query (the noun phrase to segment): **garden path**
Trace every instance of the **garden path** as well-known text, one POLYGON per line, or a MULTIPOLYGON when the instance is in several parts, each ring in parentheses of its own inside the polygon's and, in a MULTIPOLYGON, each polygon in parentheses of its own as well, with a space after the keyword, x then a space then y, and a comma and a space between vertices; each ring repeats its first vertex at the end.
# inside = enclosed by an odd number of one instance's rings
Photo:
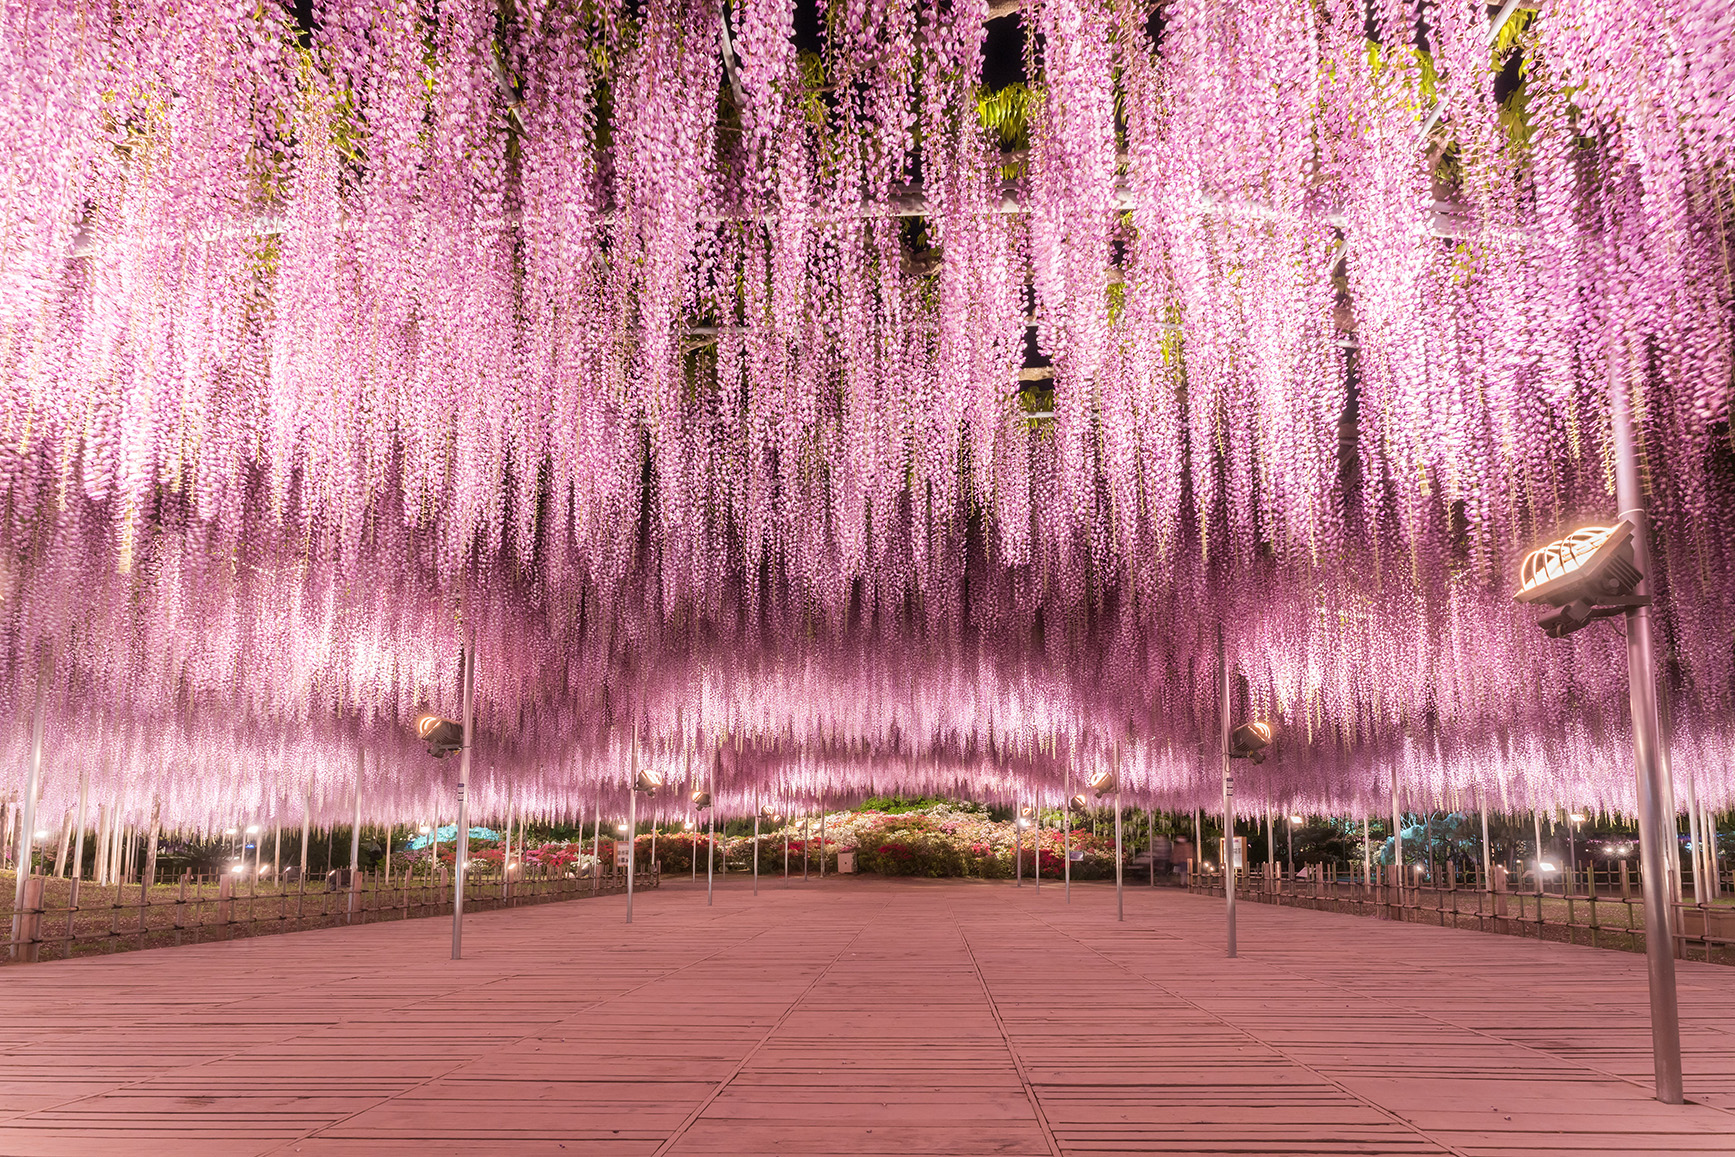
POLYGON ((1670 1109, 1651 1100, 1642 956, 1251 904, 1241 906, 1239 959, 1223 958, 1221 900, 1130 886, 1125 924, 1116 924, 1112 886, 1075 886, 1070 906, 1057 885, 841 878, 760 886, 732 876, 707 908, 702 887, 680 880, 637 898, 634 926, 621 924, 622 898, 472 914, 466 922, 466 960, 452 963, 444 920, 411 921, 13 967, 0 971, 0 1154, 391 1154, 782 1155, 1331 1154, 1735 1153, 1735 992, 1728 969, 1686 962, 1681 970, 1689 1106, 1670 1109))

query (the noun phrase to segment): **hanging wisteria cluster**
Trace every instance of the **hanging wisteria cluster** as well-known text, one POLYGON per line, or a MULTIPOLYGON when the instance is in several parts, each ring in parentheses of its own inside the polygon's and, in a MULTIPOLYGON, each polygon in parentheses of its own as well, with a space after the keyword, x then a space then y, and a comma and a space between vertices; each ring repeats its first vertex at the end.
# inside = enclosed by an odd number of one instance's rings
POLYGON ((1217 647, 1237 670, 1236 713, 1278 723, 1277 757, 1239 777, 1251 802, 1342 811, 1385 807, 1393 771, 1409 804, 1632 808, 1624 646, 1613 624, 1548 641, 1510 596, 1523 552, 1613 512, 1610 391, 1638 399, 1674 769, 1705 803, 1735 800, 1735 456, 1730 445, 1735 17, 1721 0, 1564 0, 1503 15, 1466 0, 1031 0, 1012 15, 977 0, 328 0, 307 4, 0 0, 0 587, 8 766, 21 767, 39 687, 48 706, 47 816, 74 805, 81 784, 127 814, 205 826, 247 815, 348 815, 359 762, 370 819, 439 814, 453 775, 406 734, 418 711, 457 712, 460 646, 478 652, 477 807, 555 815, 622 807, 631 751, 736 810, 904 788, 990 798, 1064 792, 1113 762, 1130 800, 1187 809, 1215 798, 1217 647), (1024 83, 987 87, 988 32, 1007 20, 1022 31, 1024 83))

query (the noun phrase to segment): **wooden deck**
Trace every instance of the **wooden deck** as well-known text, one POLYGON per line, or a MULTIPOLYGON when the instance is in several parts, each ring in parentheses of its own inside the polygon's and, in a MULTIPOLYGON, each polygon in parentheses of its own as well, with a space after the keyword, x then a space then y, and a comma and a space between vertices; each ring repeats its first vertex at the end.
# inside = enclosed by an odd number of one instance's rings
POLYGON ((505 1154, 668 1155, 1304 1154, 1735 1153, 1735 979, 1727 968, 1689 962, 1681 968, 1688 1107, 1652 1102, 1642 956, 1253 904, 1240 908, 1241 957, 1223 959, 1221 901, 1131 886, 1126 924, 1114 922, 1112 887, 1077 887, 1068 907, 1058 886, 836 878, 749 888, 733 876, 707 909, 702 888, 677 879, 636 899, 634 926, 621 924, 622 898, 473 914, 466 922, 467 960, 449 961, 449 924, 430 919, 0 969, 0 1154, 505 1154))

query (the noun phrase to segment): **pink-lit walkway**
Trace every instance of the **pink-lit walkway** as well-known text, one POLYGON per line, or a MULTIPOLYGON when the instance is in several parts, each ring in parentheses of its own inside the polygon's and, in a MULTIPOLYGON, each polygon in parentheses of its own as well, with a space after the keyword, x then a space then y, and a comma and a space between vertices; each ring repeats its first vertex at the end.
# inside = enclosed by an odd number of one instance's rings
POLYGON ((468 959, 449 962, 446 921, 413 921, 0 970, 0 1154, 648 1154, 919 1155, 1197 1153, 1278 1154, 1735 1153, 1735 971, 1695 963, 1681 969, 1689 1106, 1669 1109, 1650 1100, 1641 956, 1243 904, 1240 959, 1222 958, 1220 901, 1129 887, 1127 923, 1115 924, 1111 888, 1077 888, 1068 908, 1058 886, 836 879, 785 888, 768 880, 756 899, 732 876, 712 909, 686 881, 637 898, 635 926, 622 926, 620 898, 479 914, 466 920, 468 959))

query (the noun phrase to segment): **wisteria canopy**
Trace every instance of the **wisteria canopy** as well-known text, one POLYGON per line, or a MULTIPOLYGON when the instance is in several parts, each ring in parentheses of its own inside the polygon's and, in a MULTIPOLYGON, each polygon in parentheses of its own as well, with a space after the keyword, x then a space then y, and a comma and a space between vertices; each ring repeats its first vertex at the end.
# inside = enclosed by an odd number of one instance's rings
POLYGON ((1218 633, 1234 670, 1236 715, 1277 724, 1275 755, 1238 776, 1250 806, 1382 811, 1394 771, 1406 806, 1633 808, 1624 647, 1617 620, 1552 641, 1512 596, 1524 552, 1613 514, 1610 397, 1632 392, 1655 539, 1652 580, 1674 776, 1722 807, 1735 800, 1735 459, 1730 440, 1735 10, 1726 0, 1547 0, 1541 6, 1387 0, 591 0, 0 0, 0 619, 9 765, 22 768, 39 680, 47 691, 44 813, 57 818, 80 791, 181 826, 273 815, 348 817, 360 758, 367 820, 432 816, 448 805, 456 760, 431 760, 408 729, 418 711, 456 712, 461 644, 477 646, 476 814, 623 811, 630 752, 738 815, 762 798, 789 810, 874 789, 1050 799, 1115 761, 1128 803, 1188 809, 1216 798, 1218 633))

